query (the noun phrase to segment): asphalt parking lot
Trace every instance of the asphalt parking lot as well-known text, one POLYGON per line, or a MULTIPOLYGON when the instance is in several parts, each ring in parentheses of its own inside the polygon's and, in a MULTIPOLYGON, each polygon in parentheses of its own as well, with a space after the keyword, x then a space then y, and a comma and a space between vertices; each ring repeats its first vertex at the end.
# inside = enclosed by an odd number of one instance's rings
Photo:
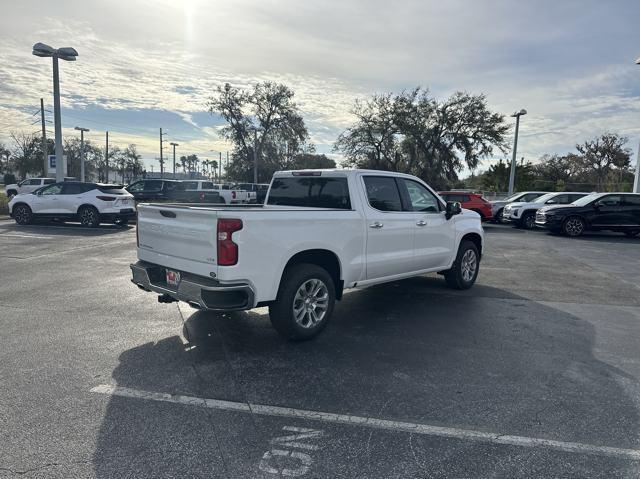
POLYGON ((495 225, 486 226, 486 249, 478 282, 471 291, 449 290, 436 274, 346 294, 327 329, 315 340, 297 344, 285 342, 271 327, 265 309, 219 316, 176 304, 160 304, 131 284, 128 264, 135 259, 135 228, 104 227, 89 231, 73 225, 16 227, 13 222, 0 221, 0 326, 0 477, 120 478, 141 477, 268 478, 279 477, 332 478, 541 477, 640 478, 640 239, 602 233, 571 239, 495 225))

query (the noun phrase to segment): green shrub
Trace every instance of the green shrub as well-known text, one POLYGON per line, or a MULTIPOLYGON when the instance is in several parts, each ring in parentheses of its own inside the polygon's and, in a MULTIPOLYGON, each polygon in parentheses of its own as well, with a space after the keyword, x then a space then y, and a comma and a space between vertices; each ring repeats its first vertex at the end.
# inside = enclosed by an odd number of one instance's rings
POLYGON ((0 215, 9 215, 8 204, 9 201, 7 197, 4 193, 0 192, 0 215))

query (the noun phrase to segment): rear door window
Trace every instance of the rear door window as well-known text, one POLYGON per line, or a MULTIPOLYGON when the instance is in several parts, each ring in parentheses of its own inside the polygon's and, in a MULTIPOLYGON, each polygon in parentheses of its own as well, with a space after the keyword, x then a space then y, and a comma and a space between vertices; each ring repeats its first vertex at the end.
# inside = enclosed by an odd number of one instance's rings
POLYGON ((399 190, 394 177, 388 177, 366 176, 364 180, 368 202, 374 208, 380 211, 402 211, 402 204, 399 190))
POLYGON ((351 209, 347 178, 296 177, 292 176, 273 179, 270 195, 268 199, 268 204, 275 205, 343 209, 351 209))
POLYGON ((625 206, 631 206, 640 207, 640 195, 626 195, 625 194, 624 199, 625 206))
MULTIPOLYGON (((187 190, 197 190, 198 188, 198 183, 194 181, 186 181, 188 182, 184 182, 185 188, 187 190)), ((203 187, 204 189, 204 184, 203 187)))
POLYGON ((66 195, 68 195, 81 194, 85 192, 85 189, 83 184, 73 183, 65 183, 62 188, 61 194, 66 195))
POLYGON ((162 181, 154 180, 146 180, 144 183, 144 191, 161 191, 162 189, 163 182, 162 181))
POLYGON ((210 190, 214 189, 214 186, 212 182, 203 182, 202 185, 202 189, 205 189, 210 190))

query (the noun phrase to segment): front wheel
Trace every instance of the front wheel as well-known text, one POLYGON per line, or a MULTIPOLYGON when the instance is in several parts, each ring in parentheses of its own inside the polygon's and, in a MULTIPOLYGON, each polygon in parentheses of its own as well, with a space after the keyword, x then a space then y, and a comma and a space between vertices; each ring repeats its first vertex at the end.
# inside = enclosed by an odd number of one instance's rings
POLYGON ((31 208, 27 205, 23 204, 18 204, 13 209, 13 216, 17 224, 26 225, 30 224, 33 220, 33 216, 31 208))
POLYGON ((468 289, 475 283, 479 272, 479 266, 480 258, 478 250, 475 244, 470 241, 463 241, 459 248, 456 259, 451 269, 444 272, 444 276, 447 283, 452 288, 461 290, 468 289))
POLYGON ((563 223, 562 230, 564 234, 570 237, 576 237, 582 235, 585 229, 586 225, 583 219, 579 217, 570 217, 563 223))
POLYGON ((289 339, 299 341, 309 339, 317 335, 326 325, 332 313, 335 302, 335 286, 332 278, 326 270, 316 265, 310 264, 298 264, 287 269, 281 282, 276 301, 269 306, 269 312, 271 323, 280 334, 289 339))
POLYGON ((526 229, 531 230, 535 228, 535 213, 533 212, 528 212, 523 215, 521 222, 522 226, 526 229))
POLYGON ((100 216, 98 211, 95 207, 91 206, 84 206, 79 210, 80 221, 83 226, 88 227, 94 228, 100 225, 100 216))

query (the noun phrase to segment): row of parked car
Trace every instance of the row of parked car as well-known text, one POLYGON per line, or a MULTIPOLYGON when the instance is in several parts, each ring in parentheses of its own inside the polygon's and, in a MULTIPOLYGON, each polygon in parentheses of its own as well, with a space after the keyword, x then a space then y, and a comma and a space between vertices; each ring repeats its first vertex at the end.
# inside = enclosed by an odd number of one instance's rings
POLYGON ((85 226, 94 227, 105 221, 125 226, 136 214, 135 204, 142 201, 149 202, 163 202, 237 204, 263 203, 269 185, 240 184, 236 185, 218 184, 205 180, 188 180, 146 179, 137 181, 127 186, 76 181, 72 178, 68 178, 63 182, 57 183, 52 178, 31 178, 16 184, 6 186, 7 195, 11 197, 9 204, 9 214, 20 224, 28 224, 39 218, 60 221, 79 221, 85 226))
POLYGON ((510 223, 517 227, 526 229, 545 228, 554 233, 562 233, 568 236, 579 236, 588 231, 609 230, 623 233, 631 237, 640 235, 640 194, 628 193, 549 192, 528 191, 515 194, 503 200, 489 202, 478 193, 464 192, 440 192, 441 196, 448 201, 459 201, 463 207, 477 212, 484 221, 492 221, 500 223, 510 223))

